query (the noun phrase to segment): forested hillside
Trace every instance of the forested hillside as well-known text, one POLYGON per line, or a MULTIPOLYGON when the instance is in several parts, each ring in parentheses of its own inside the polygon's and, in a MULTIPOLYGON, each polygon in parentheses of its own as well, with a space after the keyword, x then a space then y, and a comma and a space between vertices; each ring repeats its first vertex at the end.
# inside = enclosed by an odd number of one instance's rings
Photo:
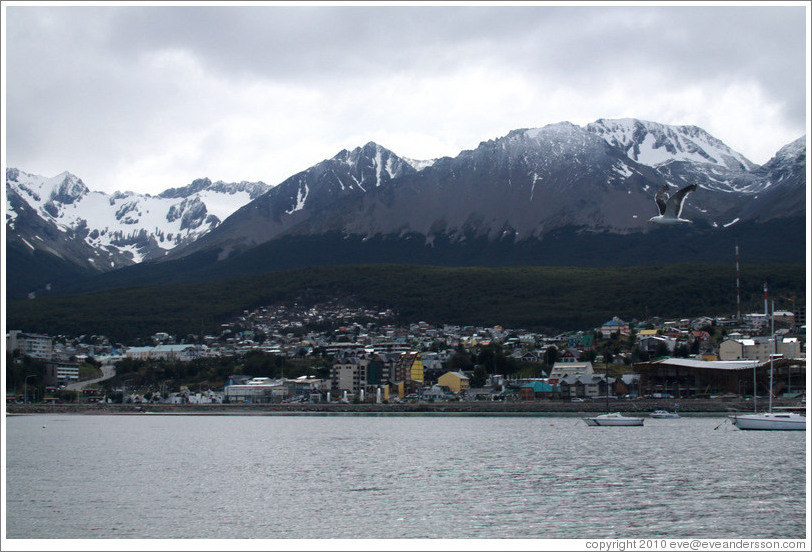
MULTIPOLYGON (((395 310, 400 322, 424 321, 437 324, 496 325, 554 332, 594 328, 615 315, 627 320, 655 317, 730 316, 736 313, 736 268, 731 264, 675 265, 603 268, 561 267, 457 268, 404 265, 359 265, 312 268, 277 272, 210 283, 129 288, 84 294, 47 297, 7 302, 7 328, 25 331, 67 335, 100 334, 127 345, 161 330, 181 337, 219 332, 219 326, 249 309, 286 302, 314 303, 333 299, 395 310)), ((804 264, 748 265, 741 270, 742 311, 763 311, 763 283, 767 282, 778 309, 782 295, 802 301, 806 289, 804 264)))

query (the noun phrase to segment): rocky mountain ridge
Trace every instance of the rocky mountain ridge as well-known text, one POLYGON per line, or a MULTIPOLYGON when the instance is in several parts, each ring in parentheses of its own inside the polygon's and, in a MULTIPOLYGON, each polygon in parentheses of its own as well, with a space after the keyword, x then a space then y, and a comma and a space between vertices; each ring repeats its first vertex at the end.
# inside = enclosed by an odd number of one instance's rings
MULTIPOLYGON (((582 127, 567 122, 514 131, 456 155, 428 161, 408 160, 373 142, 324 160, 272 187, 259 183, 222 183, 201 179, 153 197, 129 193, 104 194, 90 191, 81 180, 67 172, 50 179, 7 169, 7 248, 25 266, 46 267, 52 256, 65 266, 94 274, 141 263, 147 275, 150 266, 198 257, 193 268, 223 275, 338 262, 420 262, 450 264, 571 264, 575 255, 590 256, 581 263, 611 264, 618 257, 618 248, 637 248, 637 257, 625 251, 623 263, 660 259, 657 231, 646 223, 656 212, 653 196, 663 185, 675 190, 695 182, 699 189, 688 197, 683 214, 695 224, 672 235, 674 259, 696 259, 694 242, 716 248, 716 242, 734 239, 739 226, 744 234, 770 240, 782 221, 805 219, 806 136, 782 147, 769 162, 759 167, 698 127, 665 125, 636 119, 599 120, 582 127), (199 263, 223 265, 205 268, 199 263)), ((175 273, 193 270, 189 263, 173 268, 175 273)), ((31 278, 11 274, 30 287, 31 278)))
POLYGON ((20 241, 29 248, 49 251, 58 256, 66 256, 66 242, 73 242, 72 247, 79 256, 74 262, 102 271, 121 267, 164 256, 168 250, 193 241, 216 227, 239 207, 270 189, 267 184, 246 182, 235 183, 213 182, 206 178, 196 180, 182 188, 170 189, 156 196, 131 192, 116 192, 112 194, 90 190, 81 179, 67 172, 48 178, 9 168, 6 172, 6 217, 7 239, 20 241))

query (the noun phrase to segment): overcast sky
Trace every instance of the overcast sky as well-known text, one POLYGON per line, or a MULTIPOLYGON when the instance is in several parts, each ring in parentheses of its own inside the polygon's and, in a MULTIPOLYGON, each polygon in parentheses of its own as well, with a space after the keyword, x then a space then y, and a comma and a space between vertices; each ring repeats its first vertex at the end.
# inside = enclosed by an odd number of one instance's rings
POLYGON ((782 146, 807 133, 808 2, 785 5, 683 5, 592 6, 521 3, 513 6, 368 5, 348 6, 259 4, 222 6, 50 5, 4 2, 4 165, 49 177, 66 170, 82 178, 91 190, 157 193, 202 177, 227 181, 262 181, 273 185, 341 151, 374 141, 402 156, 419 160, 453 155, 518 128, 530 128, 565 121, 583 125, 600 118, 635 118, 675 125, 698 125, 757 164, 765 163, 782 146))

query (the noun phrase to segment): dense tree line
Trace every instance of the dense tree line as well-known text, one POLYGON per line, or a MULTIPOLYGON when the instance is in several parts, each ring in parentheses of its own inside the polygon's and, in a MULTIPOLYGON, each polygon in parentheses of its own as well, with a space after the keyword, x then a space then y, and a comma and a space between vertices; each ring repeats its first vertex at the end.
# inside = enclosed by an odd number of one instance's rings
MULTIPOLYGON (((245 310, 293 301, 306 305, 337 299, 394 310, 400 324, 422 320, 433 324, 496 325, 555 333, 565 331, 594 328, 614 316, 630 319, 736 314, 736 272, 731 263, 722 265, 683 265, 587 268, 566 267, 458 268, 399 265, 334 266, 277 272, 210 283, 131 288, 74 295, 53 296, 7 303, 7 327, 55 335, 101 334, 130 346, 161 330, 183 336, 218 332, 222 323, 232 321, 245 310)), ((800 302, 804 301, 806 269, 803 263, 747 266, 741 276, 742 309, 761 310, 762 284, 768 281, 771 297, 794 297, 800 302)))
POLYGON ((294 378, 304 375, 310 375, 321 378, 329 377, 329 366, 321 359, 291 359, 258 351, 252 351, 242 355, 207 357, 184 362, 177 360, 138 360, 126 358, 116 363, 116 377, 103 382, 103 387, 110 390, 123 386, 133 389, 151 389, 155 391, 176 392, 183 386, 193 385, 205 389, 221 389, 231 375, 244 375, 253 377, 294 378))

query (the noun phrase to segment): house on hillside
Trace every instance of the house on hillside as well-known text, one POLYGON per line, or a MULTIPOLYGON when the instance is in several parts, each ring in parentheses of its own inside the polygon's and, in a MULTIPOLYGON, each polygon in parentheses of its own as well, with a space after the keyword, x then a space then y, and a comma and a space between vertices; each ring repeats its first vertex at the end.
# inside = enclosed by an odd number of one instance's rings
POLYGON ((568 349, 573 349, 579 353, 583 353, 597 350, 594 333, 590 332, 587 333, 579 332, 567 340, 568 341, 567 345, 568 349))
POLYGON ((187 362, 201 357, 208 348, 207 346, 195 344, 173 344, 171 345, 161 345, 150 347, 131 347, 127 348, 126 353, 127 358, 135 360, 174 360, 183 362, 187 362))
POLYGON ((617 333, 622 336, 626 336, 630 335, 630 327, 628 323, 617 317, 614 317, 602 325, 599 330, 604 338, 608 338, 612 336, 612 334, 617 333))

